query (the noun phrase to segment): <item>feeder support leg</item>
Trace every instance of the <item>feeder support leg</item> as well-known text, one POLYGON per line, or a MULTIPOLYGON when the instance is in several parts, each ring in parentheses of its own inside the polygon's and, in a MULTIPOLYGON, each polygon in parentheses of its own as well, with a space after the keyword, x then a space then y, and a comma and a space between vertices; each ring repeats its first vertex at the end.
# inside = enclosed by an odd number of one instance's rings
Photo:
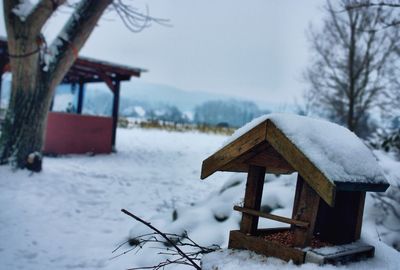
MULTIPOLYGON (((244 202, 244 207, 247 208, 259 211, 260 210, 262 194, 263 190, 265 174, 266 170, 265 167, 262 167, 250 165, 249 168, 247 180, 246 187, 244 202)), ((257 216, 247 214, 243 212, 240 227, 240 231, 246 234, 254 235, 256 233, 258 224, 259 217, 257 216)))
POLYGON ((309 227, 305 229, 296 226, 294 227, 295 241, 295 246, 304 247, 310 245, 313 235, 319 206, 320 202, 320 198, 318 194, 310 187, 308 183, 304 181, 302 177, 299 174, 298 178, 297 189, 298 194, 296 194, 295 203, 294 205, 295 209, 294 218, 297 220, 307 222, 309 223, 309 227))

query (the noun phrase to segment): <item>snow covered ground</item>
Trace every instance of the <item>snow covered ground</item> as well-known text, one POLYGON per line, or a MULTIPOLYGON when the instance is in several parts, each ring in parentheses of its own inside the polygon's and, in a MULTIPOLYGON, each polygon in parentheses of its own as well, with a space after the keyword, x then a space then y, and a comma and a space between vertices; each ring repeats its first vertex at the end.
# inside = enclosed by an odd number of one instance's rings
POLYGON ((175 207, 184 207, 193 202, 204 199, 212 191, 217 190, 224 181, 199 181, 201 161, 221 144, 226 137, 193 133, 171 133, 157 130, 119 129, 117 141, 118 154, 91 156, 70 156, 59 158, 45 158, 43 173, 31 175, 27 170, 14 172, 8 167, 0 166, 0 269, 10 270, 17 269, 41 270, 46 269, 125 269, 134 266, 135 258, 132 253, 110 261, 111 251, 128 237, 129 230, 137 223, 120 212, 120 208, 125 208, 147 219, 159 213, 171 213, 175 207))
POLYGON ((378 241, 371 240, 369 243, 373 244, 376 249, 375 257, 371 259, 351 264, 334 266, 332 265, 328 265, 320 266, 315 264, 309 263, 297 266, 290 262, 288 263, 275 258, 267 258, 248 251, 241 251, 224 249, 204 256, 202 267, 203 270, 243 270, 241 269, 252 270, 266 269, 271 270, 368 270, 366 269, 375 270, 398 270, 400 263, 400 257, 397 251, 378 241))
MULTIPOLYGON (((111 252, 118 244, 126 240, 129 234, 133 237, 146 232, 146 228, 120 212, 120 208, 126 208, 165 231, 181 234, 185 229, 193 239, 204 245, 216 244, 226 247, 229 230, 238 228, 240 215, 232 210, 233 204, 240 202, 244 194, 245 176, 241 174, 218 173, 204 181, 199 181, 201 161, 220 147, 226 136, 191 133, 166 132, 157 130, 119 129, 117 141, 118 153, 110 155, 88 156, 69 156, 58 158, 46 158, 43 173, 31 175, 27 170, 14 172, 8 167, 0 167, 0 246, 0 269, 38 269, 124 269, 156 263, 161 258, 155 256, 157 250, 146 248, 137 254, 129 253, 113 260, 111 252), (174 211, 176 220, 171 216, 174 211)), ((362 238, 370 239, 377 248, 377 255, 374 261, 352 264, 343 269, 379 269, 396 269, 400 263, 400 253, 378 241, 377 230, 383 240, 390 243, 399 233, 382 235, 382 229, 374 224, 380 213, 369 196, 367 200, 362 238)), ((231 254, 231 251, 223 250, 205 257, 203 269, 297 269, 297 267, 275 259, 268 259, 244 251, 231 254)), ((290 216, 296 174, 278 177, 267 174, 262 203, 263 208, 279 215, 290 216)), ((386 175, 391 182, 400 179, 400 163, 379 152, 378 157, 386 175)), ((278 222, 262 220, 260 226, 265 227, 281 226, 278 222)), ((318 269, 315 265, 305 265, 298 269, 318 269)), ((335 269, 329 265, 321 269, 335 269)), ((127 244, 121 251, 128 249, 127 244)))

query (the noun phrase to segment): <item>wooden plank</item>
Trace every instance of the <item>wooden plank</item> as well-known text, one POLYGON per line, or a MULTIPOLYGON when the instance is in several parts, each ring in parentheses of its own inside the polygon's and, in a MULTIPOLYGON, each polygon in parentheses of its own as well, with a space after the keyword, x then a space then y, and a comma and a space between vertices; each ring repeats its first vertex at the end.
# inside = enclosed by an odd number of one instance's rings
POLYGON ((355 219, 356 219, 355 224, 355 228, 354 239, 356 240, 360 239, 361 235, 362 226, 363 216, 364 209, 365 203, 366 192, 361 192, 360 191, 358 200, 356 202, 358 205, 358 211, 357 211, 355 219))
MULTIPOLYGON (((265 168, 256 166, 251 166, 250 165, 246 184, 246 188, 244 200, 244 207, 249 208, 255 210, 260 210, 262 193, 264 184, 265 172, 265 168)), ((257 230, 258 222, 258 216, 251 215, 244 213, 242 215, 242 219, 240 224, 240 228, 241 232, 248 234, 255 234, 257 230)))
POLYGON ((115 93, 117 87, 115 82, 115 85, 113 79, 106 74, 106 73, 101 70, 97 70, 99 76, 106 84, 113 93, 115 93))
POLYGON ((336 202, 335 207, 331 207, 324 202, 321 202, 314 231, 318 235, 321 240, 330 242, 334 244, 345 244, 353 242, 359 239, 360 237, 365 198, 365 192, 355 191, 352 192, 348 191, 338 191, 336 197, 336 202))
POLYGON ((285 159, 293 168, 301 174, 304 179, 330 206, 334 206, 335 200, 335 195, 336 189, 335 184, 329 181, 321 171, 303 154, 301 150, 288 139, 283 132, 276 127, 272 121, 267 120, 267 140, 285 159))
MULTIPOLYGON (((297 178, 296 187, 295 191, 295 195, 293 207, 292 213, 292 217, 294 220, 297 213, 299 205, 300 195, 304 181, 298 177, 297 178)), ((294 227, 292 226, 291 228, 293 229, 294 227)))
POLYGON ((261 166, 266 168, 268 173, 274 173, 276 172, 288 174, 292 173, 295 171, 291 165, 270 145, 268 143, 267 146, 265 150, 261 152, 246 160, 245 163, 251 165, 261 166))
POLYGON ((98 69, 102 69, 103 71, 125 75, 140 77, 141 72, 145 72, 146 70, 141 69, 137 68, 127 67, 125 66, 98 60, 81 57, 80 57, 75 61, 74 66, 81 67, 81 66, 86 67, 97 70, 98 69))
POLYGON ((305 228, 309 227, 309 223, 300 221, 297 220, 279 216, 258 211, 242 207, 236 206, 234 206, 234 210, 251 215, 273 220, 278 221, 284 223, 291 224, 296 226, 305 228))
POLYGON ((246 153, 242 154, 230 162, 220 168, 219 171, 243 172, 248 172, 249 166, 250 165, 246 163, 246 160, 250 159, 255 156, 267 150, 268 146, 268 144, 265 140, 248 151, 246 153))
POLYGON ((387 183, 373 184, 375 183, 360 183, 340 182, 336 181, 333 183, 335 183, 337 191, 362 191, 381 192, 385 192, 390 185, 387 183))
POLYGON ((257 236, 250 236, 243 233, 239 231, 231 231, 230 234, 228 247, 234 249, 245 249, 250 250, 263 255, 276 257, 286 261, 292 260, 295 264, 303 264, 305 256, 305 252, 299 249, 291 248, 287 247, 275 242, 269 241, 257 236))
POLYGON ((219 171, 236 172, 248 172, 249 166, 252 165, 264 167, 266 168, 266 173, 275 174, 289 174, 293 173, 293 169, 274 167, 269 167, 265 165, 267 164, 255 163, 248 164, 240 162, 239 162, 235 161, 231 162, 219 169, 219 171))
POLYGON ((220 168, 219 171, 242 172, 247 172, 250 165, 261 166, 266 168, 266 173, 281 174, 289 174, 294 172, 294 170, 289 163, 287 163, 281 155, 269 144, 265 141, 256 146, 246 153, 241 155, 232 161, 225 165, 220 168))
POLYGON ((303 182, 300 193, 298 206, 294 219, 310 223, 309 224, 309 228, 294 227, 295 241, 295 246, 303 247, 311 245, 310 244, 314 233, 314 229, 320 202, 320 198, 318 195, 307 182, 304 181, 300 175, 298 175, 298 180, 303 182))
POLYGON ((224 166, 219 169, 218 170, 218 171, 233 172, 248 172, 249 168, 249 165, 247 164, 234 161, 231 162, 224 166))
POLYGON ((202 166, 201 175, 201 179, 204 179, 220 169, 224 166, 231 162, 242 155, 247 153, 253 149, 257 146, 265 142, 266 136, 266 120, 234 141, 221 149, 203 161, 202 166))

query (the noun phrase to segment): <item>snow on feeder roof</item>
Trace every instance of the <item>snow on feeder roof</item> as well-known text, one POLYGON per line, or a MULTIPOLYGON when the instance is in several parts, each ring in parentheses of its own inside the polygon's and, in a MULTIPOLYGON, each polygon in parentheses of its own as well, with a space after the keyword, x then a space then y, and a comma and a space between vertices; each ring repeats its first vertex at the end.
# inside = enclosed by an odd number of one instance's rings
POLYGON ((221 149, 203 161, 201 176, 202 180, 217 171, 247 172, 247 181, 243 205, 234 206, 234 210, 243 213, 239 230, 230 231, 229 248, 248 249, 269 256, 277 257, 287 261, 291 260, 297 264, 312 262, 320 264, 331 263, 336 264, 374 256, 374 247, 358 241, 361 235, 362 221, 366 191, 385 191, 389 185, 371 152, 355 134, 336 124, 296 115, 270 114, 256 119, 237 131, 225 144, 221 149), (277 174, 297 172, 298 173, 292 217, 284 217, 260 211, 266 171, 277 174), (290 227, 258 229, 258 218, 266 218, 290 225, 290 227), (320 249, 335 246, 326 254, 320 249))
POLYGON ((339 125, 325 121, 302 116, 285 114, 269 114, 256 119, 236 131, 228 140, 221 149, 203 161, 201 176, 202 180, 217 171, 247 172, 250 165, 255 165, 265 167, 267 172, 281 174, 297 171, 304 179, 329 205, 334 206, 336 190, 361 191, 385 191, 389 185, 372 153, 368 148, 354 133, 339 125))

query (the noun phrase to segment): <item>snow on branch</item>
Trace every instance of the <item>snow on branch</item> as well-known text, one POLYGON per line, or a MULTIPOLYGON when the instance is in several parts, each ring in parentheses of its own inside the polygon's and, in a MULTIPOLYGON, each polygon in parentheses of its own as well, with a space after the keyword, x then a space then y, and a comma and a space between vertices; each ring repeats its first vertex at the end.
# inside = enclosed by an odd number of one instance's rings
POLYGON ((20 3, 13 8, 12 11, 15 15, 19 17, 19 19, 23 22, 25 22, 27 18, 31 13, 34 9, 37 4, 32 3, 30 0, 20 0, 20 3))
POLYGON ((108 7, 112 0, 99 0, 95 1, 87 0, 82 0, 76 7, 70 18, 55 40, 54 40, 49 49, 52 54, 48 62, 48 66, 47 70, 54 73, 54 82, 52 83, 58 84, 64 76, 66 70, 68 70, 78 56, 79 51, 88 38, 91 33, 96 26, 98 21, 106 8, 108 7))

